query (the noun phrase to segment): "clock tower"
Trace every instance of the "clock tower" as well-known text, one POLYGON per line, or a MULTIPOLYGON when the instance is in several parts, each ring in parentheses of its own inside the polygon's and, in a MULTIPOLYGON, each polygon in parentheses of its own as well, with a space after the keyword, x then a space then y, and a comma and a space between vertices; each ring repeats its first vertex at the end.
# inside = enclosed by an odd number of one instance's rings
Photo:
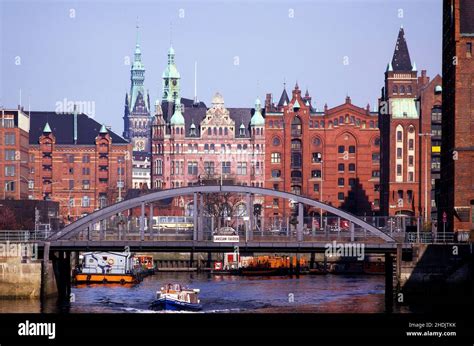
POLYGON ((138 37, 138 25, 137 27, 137 36, 134 59, 131 69, 131 86, 130 93, 126 94, 124 116, 124 130, 123 137, 129 140, 133 146, 133 151, 144 152, 150 152, 150 131, 151 125, 149 93, 144 86, 145 69, 142 62, 141 53, 138 37))

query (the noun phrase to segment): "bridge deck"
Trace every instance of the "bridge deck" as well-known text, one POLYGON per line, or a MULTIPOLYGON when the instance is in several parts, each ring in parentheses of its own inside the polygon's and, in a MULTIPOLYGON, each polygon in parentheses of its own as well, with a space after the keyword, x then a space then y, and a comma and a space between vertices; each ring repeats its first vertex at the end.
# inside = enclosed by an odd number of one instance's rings
MULTIPOLYGON (((104 241, 58 240, 50 242, 50 251, 124 251, 127 245, 131 251, 170 252, 230 252, 234 251, 234 246, 239 246, 240 251, 255 252, 298 252, 302 253, 319 252, 325 252, 328 242, 298 242, 294 241, 284 242, 261 242, 253 241, 249 242, 227 243, 218 243, 210 241, 104 241)), ((397 243, 352 243, 359 245, 363 244, 365 253, 391 253, 396 252, 397 247, 397 243)), ((412 244, 401 244, 403 248, 410 248, 412 244)), ((40 241, 39 246, 43 247, 44 243, 40 241)))

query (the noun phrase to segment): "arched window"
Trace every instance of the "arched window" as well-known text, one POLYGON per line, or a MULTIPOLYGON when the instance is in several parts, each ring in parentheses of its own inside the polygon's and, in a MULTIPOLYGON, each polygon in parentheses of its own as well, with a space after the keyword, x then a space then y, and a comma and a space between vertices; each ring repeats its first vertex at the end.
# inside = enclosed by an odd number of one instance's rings
POLYGON ((228 134, 228 129, 226 126, 224 129, 224 135, 227 136, 228 134))
POLYGON ((272 128, 273 128, 273 120, 270 120, 269 123, 269 127, 272 128))
POLYGON ((374 141, 374 145, 379 146, 380 146, 380 138, 378 137, 376 137, 374 141))
POLYGON ((210 135, 208 136, 212 135, 212 131, 210 127, 208 128, 207 129, 207 135, 210 135))
POLYGON ((397 94, 398 92, 398 88, 395 84, 395 86, 393 86, 392 92, 394 93, 392 94, 397 94))
POLYGON ((412 87, 410 84, 407 88, 407 93, 410 94, 412 93, 412 87))
POLYGON ((301 136, 302 132, 302 124, 301 119, 297 116, 295 116, 291 124, 291 132, 292 136, 301 136))
POLYGON ((272 144, 275 146, 279 146, 281 143, 280 139, 278 137, 274 137, 272 141, 272 144))
POLYGON ((214 135, 217 135, 217 128, 215 127, 214 126, 213 131, 214 135))
POLYGON ((219 135, 222 136, 223 134, 223 130, 221 126, 219 129, 219 135))
POLYGON ((406 87, 402 86, 400 88, 400 93, 403 94, 405 93, 405 88, 406 87))
POLYGON ((321 145, 321 141, 320 138, 316 137, 314 137, 313 140, 313 145, 318 147, 319 146, 321 145))

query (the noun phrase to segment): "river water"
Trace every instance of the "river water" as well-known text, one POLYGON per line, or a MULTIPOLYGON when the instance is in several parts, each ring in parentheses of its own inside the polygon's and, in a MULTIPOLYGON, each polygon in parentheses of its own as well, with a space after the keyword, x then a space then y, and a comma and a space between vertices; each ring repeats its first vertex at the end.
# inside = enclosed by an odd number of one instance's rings
POLYGON ((146 278, 139 284, 130 286, 114 285, 83 285, 71 287, 74 299, 67 307, 59 308, 53 298, 44 302, 26 300, 2 301, 0 305, 0 312, 56 312, 60 311, 72 313, 163 313, 164 311, 151 310, 149 306, 160 287, 167 283, 180 283, 192 288, 200 288, 200 299, 203 307, 202 312, 212 313, 219 312, 262 312, 276 313, 280 312, 355 313, 377 313, 385 311, 384 300, 384 276, 368 275, 313 275, 270 277, 254 277, 219 275, 213 275, 206 273, 171 272, 161 272, 146 278))

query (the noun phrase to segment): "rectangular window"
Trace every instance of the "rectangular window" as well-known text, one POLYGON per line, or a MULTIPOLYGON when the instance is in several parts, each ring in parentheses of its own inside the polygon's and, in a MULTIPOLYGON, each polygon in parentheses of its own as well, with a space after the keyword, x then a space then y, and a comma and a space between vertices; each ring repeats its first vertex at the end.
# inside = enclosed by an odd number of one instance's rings
POLYGON ((344 193, 343 192, 339 192, 338 195, 338 200, 340 201, 344 201, 344 193))
POLYGON ((397 142, 402 142, 402 138, 403 136, 402 131, 397 131, 397 142))
POLYGON ((5 166, 5 175, 6 177, 10 177, 15 176, 15 166, 5 166))
POLYGON ((188 175, 197 175, 197 162, 191 161, 189 161, 188 164, 188 175))
POLYGON ((74 188, 74 180, 69 180, 69 190, 75 189, 74 188))
POLYGON ((82 187, 85 191, 86 190, 90 189, 90 181, 88 180, 83 180, 82 183, 82 187))
POLYGON ((246 175, 247 173, 247 162, 238 162, 237 165, 237 175, 246 175))
POLYGON ((321 178, 321 170, 312 170, 311 173, 311 177, 314 178, 321 178))
POLYGON ((345 147, 343 146, 338 146, 338 153, 344 153, 345 151, 345 147))
POLYGON ((349 153, 355 153, 356 151, 356 147, 352 145, 350 146, 349 147, 349 153))
POLYGON ((16 191, 15 190, 15 182, 13 181, 9 181, 5 182, 5 191, 10 192, 16 191))
POLYGON ((375 164, 380 162, 380 153, 372 153, 372 162, 375 164))
POLYGON ((278 198, 274 198, 273 201, 273 207, 278 207, 279 205, 279 199, 278 198))
POLYGON ((411 168, 414 164, 414 159, 413 155, 409 155, 408 160, 408 164, 411 168))
POLYGON ((402 148, 398 148, 396 149, 397 155, 397 159, 401 159, 402 157, 402 148))
POLYGON ((228 162, 222 162, 222 173, 225 174, 230 174, 231 172, 231 162, 227 161, 228 162))
POLYGON ((372 171, 372 177, 375 178, 379 178, 380 176, 380 171, 376 170, 372 171))
POLYGON ((5 160, 7 161, 11 161, 15 160, 16 152, 15 150, 7 149, 5 151, 5 160))
POLYGON ((467 42, 466 45, 466 57, 472 57, 472 44, 471 42, 467 42))
POLYGON ((273 184, 273 190, 279 190, 279 184, 273 184))
POLYGON ((414 141, 413 139, 409 139, 409 144, 408 148, 409 147, 408 149, 410 150, 414 150, 414 141))
POLYGON ((74 155, 70 154, 68 156, 67 154, 68 163, 74 163, 75 158, 74 155))
POLYGON ((344 172, 345 168, 345 165, 343 163, 339 163, 341 164, 338 164, 338 172, 344 172))
POLYGON ((349 182, 348 182, 350 187, 355 187, 356 185, 356 179, 354 178, 349 178, 349 182))
POLYGON ((5 145, 15 145, 15 133, 5 133, 5 145))
POLYGON ((413 182, 414 180, 414 176, 413 172, 408 172, 408 180, 409 182, 413 182))
POLYGON ((413 197, 413 191, 411 190, 407 190, 407 197, 408 203, 412 203, 413 197))
POLYGON ((161 160, 156 160, 156 168, 155 168, 157 176, 158 175, 162 175, 163 169, 163 161, 161 160))
POLYGON ((396 166, 396 168, 397 176, 401 176, 402 174, 402 167, 400 164, 396 166))
POLYGON ((344 186, 344 178, 338 178, 338 186, 344 186))
POLYGON ((273 178, 277 178, 281 177, 281 171, 276 169, 274 169, 274 171, 273 169, 271 173, 272 177, 273 178))
POLYGON ((204 169, 207 175, 213 175, 215 171, 214 168, 215 170, 214 162, 205 161, 204 164, 204 169))
POLYGON ((90 155, 83 155, 82 158, 82 163, 90 163, 90 155))
POLYGON ((315 192, 319 192, 320 190, 319 184, 313 184, 313 191, 315 192))
POLYGON ((281 153, 273 152, 275 153, 271 153, 271 163, 280 163, 281 161, 281 153))
POLYGON ((312 162, 315 163, 320 163, 322 160, 322 154, 318 152, 314 152, 313 154, 312 152, 312 162))
POLYGON ((34 189, 34 181, 33 180, 29 180, 28 184, 28 188, 30 189, 34 189))

